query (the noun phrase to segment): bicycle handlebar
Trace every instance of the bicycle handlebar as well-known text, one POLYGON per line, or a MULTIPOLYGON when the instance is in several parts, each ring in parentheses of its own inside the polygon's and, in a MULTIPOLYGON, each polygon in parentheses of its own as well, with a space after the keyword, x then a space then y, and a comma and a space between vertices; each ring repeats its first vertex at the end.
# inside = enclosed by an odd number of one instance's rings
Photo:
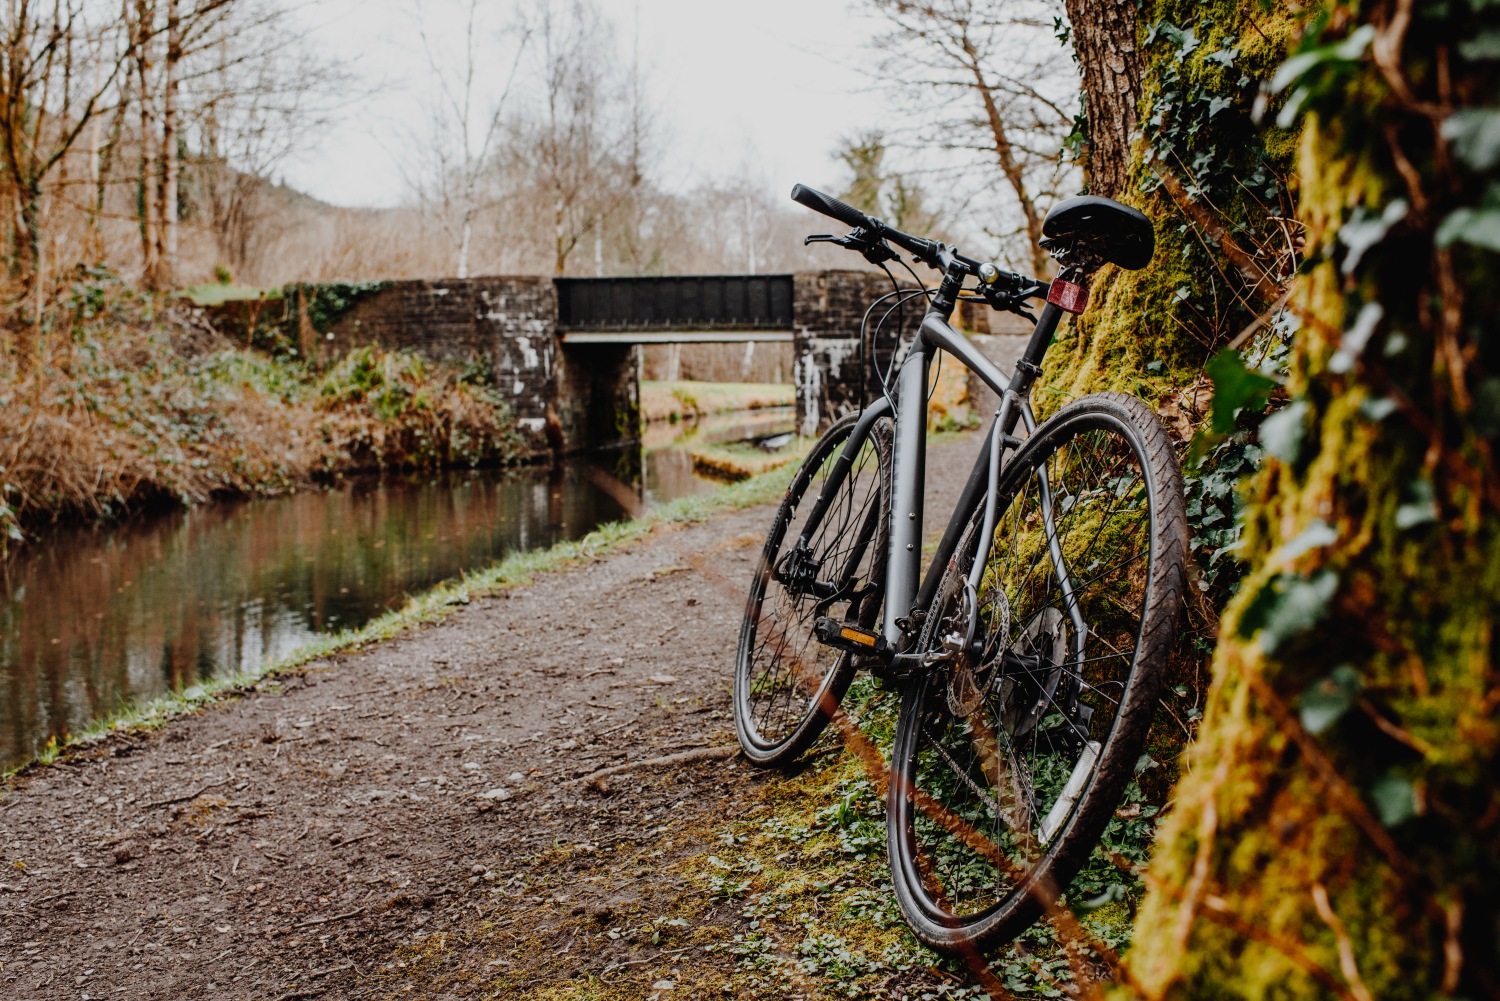
POLYGON ((885 229, 879 222, 852 206, 838 199, 801 184, 796 184, 791 193, 791 198, 798 203, 853 227, 879 232, 885 229))
MULTIPOLYGON (((978 277, 981 263, 968 258, 942 243, 906 234, 834 197, 801 184, 796 184, 791 191, 791 198, 798 203, 861 231, 860 240, 850 243, 835 241, 854 249, 879 246, 882 241, 888 241, 908 251, 919 262, 943 271, 953 264, 958 264, 965 273, 978 277)), ((1006 272, 1001 272, 1015 288, 1028 290, 1024 294, 1027 298, 1046 294, 1047 283, 1006 272)))
POLYGON ((799 183, 792 190, 791 197, 800 204, 863 231, 873 241, 887 240, 908 251, 920 262, 943 270, 946 266, 943 256, 944 250, 975 274, 979 263, 970 261, 938 243, 901 232, 836 198, 799 183))

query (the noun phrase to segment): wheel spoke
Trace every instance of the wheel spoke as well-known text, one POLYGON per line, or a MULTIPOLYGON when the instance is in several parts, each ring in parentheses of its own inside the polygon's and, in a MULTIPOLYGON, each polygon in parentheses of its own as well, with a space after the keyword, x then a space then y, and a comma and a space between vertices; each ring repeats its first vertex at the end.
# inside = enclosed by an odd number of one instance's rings
MULTIPOLYGON (((978 664, 941 662, 903 706, 892 785, 892 815, 908 818, 890 843, 907 862, 892 858, 892 872, 916 904, 902 910, 925 941, 952 941, 954 934, 983 936, 1019 910, 1034 871, 1050 872, 1055 845, 1077 837, 1097 838, 1104 798, 1089 791, 1101 774, 1129 776, 1117 767, 1106 774, 1101 763, 1145 739, 1136 713, 1123 738, 1115 721, 1139 670, 1143 615, 1176 613, 1152 597, 1164 540, 1153 535, 1161 503, 1181 505, 1180 493, 1164 498, 1158 488, 1165 481, 1177 489, 1176 469, 1146 455, 1170 456, 1170 449, 1137 443, 1164 439, 1165 433, 1145 415, 1139 439, 1128 434, 1115 419, 1074 418, 1072 425, 1043 423, 1004 475, 1005 497, 976 594, 978 664), (914 729, 908 717, 915 713, 924 721, 914 729)), ((943 635, 966 627, 960 597, 978 548, 984 512, 980 507, 928 615, 923 650, 940 650, 943 635)), ((1180 567, 1185 548, 1174 539, 1169 557, 1180 567)), ((1150 634, 1159 641, 1173 631, 1156 629, 1150 634)))

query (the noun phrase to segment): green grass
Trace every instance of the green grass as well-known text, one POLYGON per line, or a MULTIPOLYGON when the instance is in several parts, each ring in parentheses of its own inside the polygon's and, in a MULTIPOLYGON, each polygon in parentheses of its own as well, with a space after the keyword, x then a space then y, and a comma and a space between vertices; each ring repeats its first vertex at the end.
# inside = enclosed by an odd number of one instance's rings
POLYGON ((179 295, 192 301, 195 305, 207 307, 230 301, 273 299, 278 300, 282 297, 280 288, 265 289, 243 286, 206 283, 184 289, 179 295))
POLYGON ((692 448, 690 453, 696 472, 730 482, 742 481, 801 461, 816 441, 812 437, 799 438, 790 446, 770 453, 750 442, 709 443, 692 448))
POLYGON ((560 543, 548 549, 516 553, 487 568, 443 583, 409 600, 403 608, 384 614, 361 627, 321 636, 284 656, 242 671, 217 677, 194 686, 120 709, 60 743, 50 742, 42 752, 0 774, 2 780, 34 766, 44 766, 95 745, 117 733, 147 731, 221 700, 242 694, 261 681, 337 653, 356 651, 450 616, 475 599, 532 582, 537 576, 604 555, 647 536, 658 526, 702 521, 716 514, 779 500, 790 481, 794 469, 786 467, 701 495, 682 497, 633 521, 608 523, 577 540, 560 543))
POLYGON ((645 422, 664 421, 675 422, 704 415, 778 407, 789 407, 795 405, 795 388, 789 384, 714 383, 681 380, 677 381, 642 381, 641 386, 641 417, 645 422))
MULTIPOLYGON (((808 766, 793 774, 769 778, 741 817, 729 820, 717 831, 718 847, 695 881, 706 897, 739 902, 750 926, 725 946, 738 956, 740 974, 789 994, 811 979, 826 998, 882 996, 984 998, 989 996, 969 962, 928 950, 907 931, 894 900, 886 854, 881 781, 831 733, 804 760, 808 766)), ((1117 950, 1128 947, 1131 915, 1145 889, 1140 875, 1155 830, 1154 810, 1144 809, 1130 820, 1113 819, 1103 839, 1104 850, 1124 856, 1133 867, 1125 871, 1096 851, 1068 892, 1068 901, 1088 941, 1117 950)), ((1044 920, 985 957, 984 970, 990 984, 1021 998, 1072 997, 1078 990, 1069 961, 1054 928, 1044 920)), ((861 676, 843 702, 872 748, 888 761, 897 715, 897 696, 861 676)), ((1139 787, 1132 783, 1125 796, 1126 806, 1142 803, 1139 787)))

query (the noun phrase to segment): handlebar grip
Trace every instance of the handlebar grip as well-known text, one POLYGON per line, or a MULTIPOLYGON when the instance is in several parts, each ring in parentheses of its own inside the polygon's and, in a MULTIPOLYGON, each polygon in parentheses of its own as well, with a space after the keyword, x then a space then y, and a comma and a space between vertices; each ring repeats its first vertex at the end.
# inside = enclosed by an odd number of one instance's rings
POLYGON ((854 207, 838 199, 801 184, 796 184, 791 192, 791 198, 798 203, 853 227, 876 231, 881 228, 878 222, 854 207))

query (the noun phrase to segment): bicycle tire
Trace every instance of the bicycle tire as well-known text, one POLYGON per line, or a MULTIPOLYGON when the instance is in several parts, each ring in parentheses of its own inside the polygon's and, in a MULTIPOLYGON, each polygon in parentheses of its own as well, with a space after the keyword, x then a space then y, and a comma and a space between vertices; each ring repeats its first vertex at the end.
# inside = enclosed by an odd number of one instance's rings
POLYGON ((893 426, 888 418, 878 419, 810 544, 811 556, 822 580, 848 580, 855 600, 820 600, 809 594, 793 594, 774 573, 795 544, 812 504, 799 513, 803 498, 817 498, 859 417, 853 413, 834 423, 803 461, 780 506, 765 543, 753 578, 737 648, 733 705, 737 733, 745 756, 757 766, 785 766, 805 752, 823 732, 857 671, 852 655, 820 644, 811 631, 819 614, 871 629, 878 619, 889 529, 890 479, 893 426))
POLYGON ((1018 936, 1060 896, 1097 845, 1132 776, 1154 713, 1180 607, 1188 543, 1182 480, 1171 441, 1157 416, 1136 398, 1109 392, 1070 403, 1038 428, 1006 465, 998 485, 995 536, 978 589, 967 588, 985 513, 982 497, 924 621, 918 648, 952 657, 916 675, 905 687, 895 738, 888 801, 888 853, 898 906, 918 939, 942 951, 982 951, 1018 936), (1050 541, 1055 539, 1067 573, 1058 574, 1050 541), (1076 601, 1071 607, 1059 578, 1066 577, 1076 601), (1079 629, 1069 609, 1077 608, 1086 628, 1079 629), (1054 502, 1042 505, 1044 482, 1054 502))

